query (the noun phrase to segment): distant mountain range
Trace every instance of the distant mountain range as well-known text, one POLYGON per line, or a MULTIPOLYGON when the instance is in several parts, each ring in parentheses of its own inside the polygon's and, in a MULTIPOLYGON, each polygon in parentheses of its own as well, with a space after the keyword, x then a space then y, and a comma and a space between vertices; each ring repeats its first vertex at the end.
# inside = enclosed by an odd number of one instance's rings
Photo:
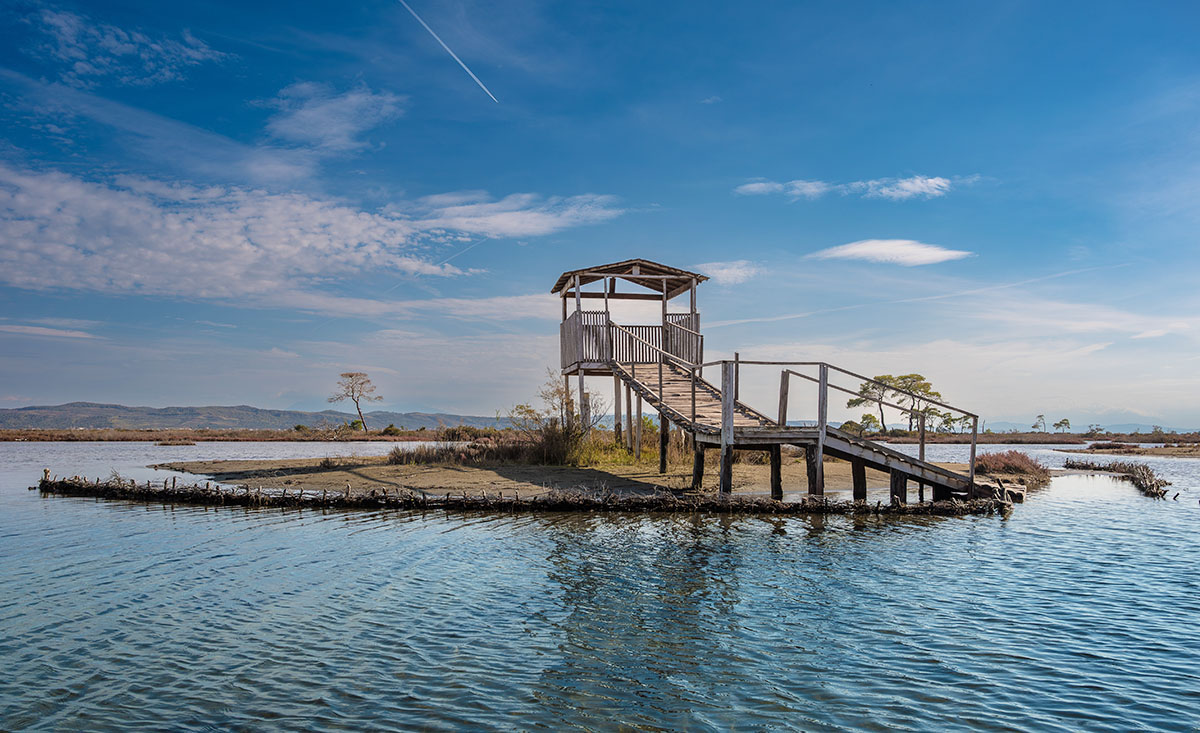
MULTIPOLYGON (((55 406, 36 406, 0 410, 0 429, 61 429, 84 428, 157 429, 204 428, 227 429, 289 429, 300 423, 311 427, 348 423, 358 418, 356 414, 330 410, 315 412, 263 409, 244 405, 230 406, 175 407, 155 408, 81 402, 74 402, 55 406)), ((508 424, 507 418, 456 415, 436 413, 375 411, 365 414, 368 427, 376 431, 390 424, 406 429, 433 428, 444 426, 467 425, 477 427, 502 427, 508 424)))

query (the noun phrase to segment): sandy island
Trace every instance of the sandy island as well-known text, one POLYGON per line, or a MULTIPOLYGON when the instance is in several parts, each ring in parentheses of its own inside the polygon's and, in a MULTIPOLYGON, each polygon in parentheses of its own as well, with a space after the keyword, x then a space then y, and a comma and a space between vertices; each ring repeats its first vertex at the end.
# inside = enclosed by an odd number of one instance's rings
MULTIPOLYGON (((530 498, 556 490, 604 491, 627 496, 690 492, 691 467, 671 466, 666 474, 658 474, 657 466, 612 464, 589 467, 522 465, 467 466, 444 464, 389 465, 384 458, 340 458, 338 467, 321 467, 322 459, 189 461, 158 464, 152 467, 207 476, 221 483, 276 489, 345 492, 349 484, 351 494, 366 494, 376 489, 405 490, 432 497, 487 494, 530 498)), ((733 491, 736 496, 769 496, 769 465, 740 463, 733 465, 733 491)), ((831 500, 851 500, 852 494, 851 464, 837 459, 825 462, 825 495, 831 500)), ((807 476, 803 459, 785 457, 781 473, 785 494, 807 494, 807 476)), ((868 501, 890 502, 887 474, 867 469, 868 501)), ((717 493, 717 469, 709 465, 701 493, 717 493)), ((965 474, 965 464, 942 463, 938 465, 965 474)), ((910 483, 910 501, 917 500, 916 482, 910 483)), ((1013 484, 1025 483, 1020 477, 1010 477, 1013 484)))

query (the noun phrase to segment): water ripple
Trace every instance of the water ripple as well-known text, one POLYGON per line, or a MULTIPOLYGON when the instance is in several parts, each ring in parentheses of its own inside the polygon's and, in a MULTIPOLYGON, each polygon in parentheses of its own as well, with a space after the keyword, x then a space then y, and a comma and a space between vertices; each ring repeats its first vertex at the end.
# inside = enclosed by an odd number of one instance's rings
MULTIPOLYGON (((1009 518, 712 517, 665 515, 509 515, 175 507, 41 497, 24 489, 46 463, 64 461, 27 446, 0 449, 0 727, 7 730, 244 729, 368 730, 429 729, 866 730, 1196 730, 1200 725, 1200 551, 1194 541, 1200 509, 1184 502, 1155 502, 1112 480, 1069 476, 1033 496, 1009 518)), ((79 460, 120 464, 119 448, 87 447, 79 460)), ((1177 467, 1192 492, 1200 479, 1177 467)))

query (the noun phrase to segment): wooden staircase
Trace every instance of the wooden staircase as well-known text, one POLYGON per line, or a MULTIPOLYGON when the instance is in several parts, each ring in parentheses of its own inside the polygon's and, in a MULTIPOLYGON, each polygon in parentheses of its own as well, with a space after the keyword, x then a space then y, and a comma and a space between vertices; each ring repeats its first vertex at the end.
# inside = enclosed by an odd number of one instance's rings
MULTIPOLYGON (((767 450, 772 452, 772 494, 782 498, 778 480, 779 446, 791 445, 804 448, 809 466, 809 494, 824 494, 821 457, 828 455, 849 461, 853 467, 855 500, 866 499, 865 468, 871 468, 891 475, 891 493, 895 501, 907 501, 907 482, 911 480, 932 487, 934 500, 973 498, 973 477, 960 474, 869 440, 826 425, 790 425, 771 418, 737 399, 725 400, 721 388, 698 376, 693 377, 693 371, 669 360, 657 363, 625 364, 612 361, 609 365, 613 374, 661 415, 695 436, 697 452, 693 483, 698 486, 703 470, 703 452, 706 447, 721 447, 724 454, 735 449, 767 450), (732 419, 725 421, 725 410, 731 407, 732 419)), ((721 488, 727 488, 728 462, 723 461, 721 488)))

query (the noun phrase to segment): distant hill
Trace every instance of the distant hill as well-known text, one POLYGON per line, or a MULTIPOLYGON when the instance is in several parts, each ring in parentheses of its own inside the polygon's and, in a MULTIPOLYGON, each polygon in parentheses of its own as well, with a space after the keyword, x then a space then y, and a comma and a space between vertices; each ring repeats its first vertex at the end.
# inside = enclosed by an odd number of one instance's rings
MULTIPOLYGON (((232 429, 289 429, 299 423, 314 427, 324 424, 335 425, 356 420, 358 415, 334 410, 315 412, 263 409, 244 405, 230 406, 175 407, 155 408, 81 402, 75 402, 54 406, 36 406, 0 410, 0 429, 60 429, 85 428, 160 429, 199 428, 232 429)), ((504 427, 508 421, 502 418, 434 413, 377 411, 366 413, 368 428, 379 429, 391 424, 407 429, 432 428, 443 426, 467 425, 477 427, 504 427)))

